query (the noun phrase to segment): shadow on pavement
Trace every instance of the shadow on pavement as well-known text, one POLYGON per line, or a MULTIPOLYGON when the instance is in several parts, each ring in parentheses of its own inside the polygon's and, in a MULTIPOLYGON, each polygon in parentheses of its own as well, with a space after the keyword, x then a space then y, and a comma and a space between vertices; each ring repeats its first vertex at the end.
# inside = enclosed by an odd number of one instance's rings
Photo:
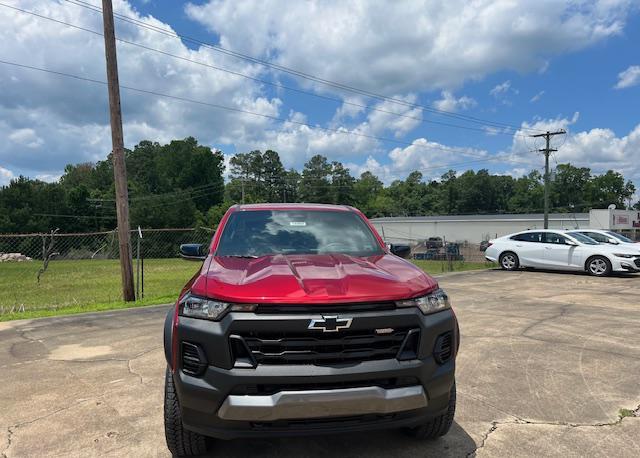
POLYGON ((386 457, 465 456, 476 449, 475 442, 458 423, 454 422, 450 431, 446 436, 433 441, 413 439, 399 430, 381 431, 333 435, 266 439, 241 439, 229 441, 214 441, 209 457, 268 457, 289 458, 320 457, 324 458, 337 456, 341 457, 386 457))
MULTIPOLYGON (((612 272, 606 277, 598 277, 590 275, 586 271, 568 270, 556 270, 552 269, 532 268, 527 267, 520 270, 526 272, 536 272, 560 275, 579 276, 587 277, 595 279, 601 278, 605 279, 609 277, 630 279, 635 278, 640 278, 637 272, 612 272)), ((507 274, 512 272, 506 271, 501 271, 507 274)))

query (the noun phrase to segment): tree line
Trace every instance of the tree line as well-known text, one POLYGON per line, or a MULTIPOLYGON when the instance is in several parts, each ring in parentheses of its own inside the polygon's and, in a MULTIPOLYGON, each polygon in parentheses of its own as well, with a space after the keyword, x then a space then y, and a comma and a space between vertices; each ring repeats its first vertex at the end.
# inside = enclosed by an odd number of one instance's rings
MULTIPOLYGON (((403 180, 398 179, 386 185, 374 174, 368 171, 355 178, 343 164, 320 155, 312 156, 301 170, 285 169, 276 150, 254 151, 234 155, 229 161, 228 180, 224 178, 225 162, 223 153, 201 145, 192 137, 163 144, 144 140, 126 153, 132 227, 150 228, 215 226, 229 206, 238 203, 279 202, 299 202, 345 204, 360 208, 368 217, 490 213, 537 213, 543 210, 543 178, 538 169, 518 178, 507 175, 492 174, 486 169, 457 172, 450 169, 438 179, 426 180, 421 171, 413 171, 403 180)), ((64 232, 80 232, 110 230, 116 226, 116 218, 112 162, 110 155, 105 161, 67 165, 58 182, 49 183, 21 176, 0 189, 0 233, 45 232, 57 228, 64 232)), ((623 209, 635 193, 635 186, 618 172, 610 170, 602 174, 594 174, 588 167, 576 167, 570 164, 558 164, 553 174, 550 196, 552 212, 583 212, 593 208, 605 208, 612 203, 623 209)), ((640 209, 640 201, 634 206, 640 209)))

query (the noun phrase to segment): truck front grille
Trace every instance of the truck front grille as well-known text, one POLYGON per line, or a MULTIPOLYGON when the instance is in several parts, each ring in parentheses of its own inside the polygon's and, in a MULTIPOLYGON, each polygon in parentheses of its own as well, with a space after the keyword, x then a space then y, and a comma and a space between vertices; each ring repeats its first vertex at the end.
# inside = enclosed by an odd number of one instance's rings
MULTIPOLYGON (((329 334, 318 333, 314 331, 304 332, 265 333, 261 332, 251 332, 241 336, 232 336, 233 339, 243 338, 254 364, 276 365, 289 364, 307 364, 324 365, 388 359, 412 359, 417 357, 419 341, 419 328, 395 329, 388 334, 378 333, 374 330, 347 330, 329 334)), ((234 355, 237 360, 247 355, 234 355)))

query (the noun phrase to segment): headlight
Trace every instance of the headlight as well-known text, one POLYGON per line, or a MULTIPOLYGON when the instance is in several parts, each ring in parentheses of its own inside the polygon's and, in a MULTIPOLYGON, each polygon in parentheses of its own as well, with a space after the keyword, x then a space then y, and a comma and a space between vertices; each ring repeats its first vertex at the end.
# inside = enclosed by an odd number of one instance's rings
POLYGON ((633 258, 637 255, 632 254, 616 253, 614 253, 614 256, 624 258, 633 258))
POLYGON ((441 311, 451 307, 448 297, 444 290, 439 288, 425 296, 401 301, 396 301, 396 307, 418 307, 425 315, 441 311))
POLYGON ((233 304, 195 296, 188 293, 182 299, 179 304, 180 308, 179 313, 181 316, 218 321, 224 317, 230 311, 240 311, 247 312, 255 310, 255 304, 233 304))

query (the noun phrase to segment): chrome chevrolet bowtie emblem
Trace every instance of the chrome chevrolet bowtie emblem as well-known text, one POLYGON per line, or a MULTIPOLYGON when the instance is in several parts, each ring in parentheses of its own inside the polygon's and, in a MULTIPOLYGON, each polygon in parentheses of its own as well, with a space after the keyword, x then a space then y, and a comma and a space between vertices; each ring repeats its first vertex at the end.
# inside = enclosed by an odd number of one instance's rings
POLYGON ((337 332, 341 330, 346 329, 350 327, 352 322, 352 318, 340 318, 337 316, 323 316, 322 319, 312 319, 309 324, 308 329, 319 330, 323 332, 337 332))

